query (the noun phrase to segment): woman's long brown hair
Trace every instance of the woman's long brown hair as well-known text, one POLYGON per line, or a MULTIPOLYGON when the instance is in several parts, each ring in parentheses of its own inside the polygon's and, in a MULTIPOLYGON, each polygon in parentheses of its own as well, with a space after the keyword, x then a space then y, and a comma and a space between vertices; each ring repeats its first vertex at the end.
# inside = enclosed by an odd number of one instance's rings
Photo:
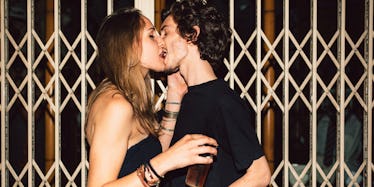
POLYGON ((96 43, 98 47, 98 60, 100 64, 100 68, 105 78, 91 94, 88 101, 87 112, 87 120, 90 113, 90 109, 97 98, 106 91, 114 89, 126 99, 131 104, 135 114, 145 132, 155 135, 157 134, 157 124, 152 96, 152 92, 149 74, 144 77, 140 64, 142 33, 145 25, 144 18, 138 9, 133 8, 129 9, 121 9, 106 17, 99 29, 96 39, 96 43))

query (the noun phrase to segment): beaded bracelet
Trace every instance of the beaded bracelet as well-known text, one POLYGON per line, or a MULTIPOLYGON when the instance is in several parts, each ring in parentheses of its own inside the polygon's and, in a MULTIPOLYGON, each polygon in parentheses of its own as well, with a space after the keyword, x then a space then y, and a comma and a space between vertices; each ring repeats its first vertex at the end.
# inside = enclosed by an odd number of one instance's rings
POLYGON ((160 177, 149 164, 149 160, 148 162, 139 166, 136 171, 139 178, 143 186, 144 187, 151 187, 158 186, 160 182, 161 178, 158 177, 160 177), (152 176, 152 172, 153 174, 158 178, 155 178, 152 176), (148 175, 150 179, 147 179, 147 177, 148 175), (146 173, 148 174, 146 177, 146 173))
POLYGON ((143 186, 144 187, 150 187, 150 184, 149 186, 145 178, 145 176, 144 165, 143 164, 139 166, 136 171, 137 175, 141 182, 143 186))

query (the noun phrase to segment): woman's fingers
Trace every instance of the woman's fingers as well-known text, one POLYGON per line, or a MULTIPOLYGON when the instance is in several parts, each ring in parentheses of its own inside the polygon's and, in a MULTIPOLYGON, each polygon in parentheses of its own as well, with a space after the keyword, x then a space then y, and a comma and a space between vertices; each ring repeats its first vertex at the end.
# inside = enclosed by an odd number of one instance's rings
POLYGON ((187 135, 181 139, 181 140, 180 144, 186 146, 186 149, 190 150, 190 153, 188 153, 192 156, 202 156, 216 155, 217 153, 217 149, 218 145, 215 139, 209 137, 204 135, 196 134, 190 134, 192 135, 187 135))
POLYGON ((183 137, 182 140, 186 141, 190 141, 192 145, 202 146, 203 145, 208 145, 214 147, 218 147, 218 144, 215 139, 209 137, 201 134, 188 134, 183 137))
POLYGON ((195 164, 209 164, 213 162, 213 156, 202 156, 196 155, 195 158, 195 164))
POLYGON ((175 144, 166 151, 166 154, 170 156, 168 160, 174 163, 173 165, 177 168, 185 167, 190 165, 197 164, 208 164, 213 162, 213 158, 217 153, 217 149, 218 145, 215 139, 209 137, 204 135, 198 134, 190 134, 186 135, 175 144))

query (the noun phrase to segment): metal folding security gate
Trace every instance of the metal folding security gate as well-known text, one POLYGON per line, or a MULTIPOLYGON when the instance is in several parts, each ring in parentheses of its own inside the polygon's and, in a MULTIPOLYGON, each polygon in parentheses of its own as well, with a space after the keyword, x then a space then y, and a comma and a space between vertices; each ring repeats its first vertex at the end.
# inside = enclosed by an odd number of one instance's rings
MULTIPOLYGON (((223 69, 220 73, 250 106, 259 140, 265 145, 270 144, 269 162, 272 166, 271 186, 373 186, 372 172, 374 168, 372 157, 373 69, 373 0, 312 0, 308 1, 292 0, 225 0, 229 23, 233 31, 233 41, 223 69), (277 7, 273 18, 277 19, 273 36, 269 36, 268 27, 264 22, 269 4, 277 7)), ((93 0, 70 1, 74 6, 65 5, 65 1, 17 0, 1 0, 0 52, 1 114, 1 186, 85 186, 88 166, 86 147, 84 135, 85 107, 88 95, 95 87, 95 66, 96 48, 93 38, 97 24, 104 16, 123 4, 112 0, 105 1, 93 0), (78 22, 76 29, 63 26, 74 21, 78 22), (46 22, 39 21, 47 16, 46 22), (53 25, 48 31, 48 24, 53 25)), ((148 0, 135 0, 131 5, 140 8, 148 18, 154 19, 155 2, 148 0)), ((155 79, 154 88, 158 96, 157 107, 165 96, 165 81, 155 79)))

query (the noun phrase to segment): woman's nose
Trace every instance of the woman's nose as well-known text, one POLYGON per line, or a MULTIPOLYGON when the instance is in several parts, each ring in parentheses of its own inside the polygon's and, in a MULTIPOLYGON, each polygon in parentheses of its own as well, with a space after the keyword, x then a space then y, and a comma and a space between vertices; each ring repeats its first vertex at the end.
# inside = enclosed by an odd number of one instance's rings
POLYGON ((158 45, 161 47, 165 46, 164 40, 159 36, 157 38, 158 45))

